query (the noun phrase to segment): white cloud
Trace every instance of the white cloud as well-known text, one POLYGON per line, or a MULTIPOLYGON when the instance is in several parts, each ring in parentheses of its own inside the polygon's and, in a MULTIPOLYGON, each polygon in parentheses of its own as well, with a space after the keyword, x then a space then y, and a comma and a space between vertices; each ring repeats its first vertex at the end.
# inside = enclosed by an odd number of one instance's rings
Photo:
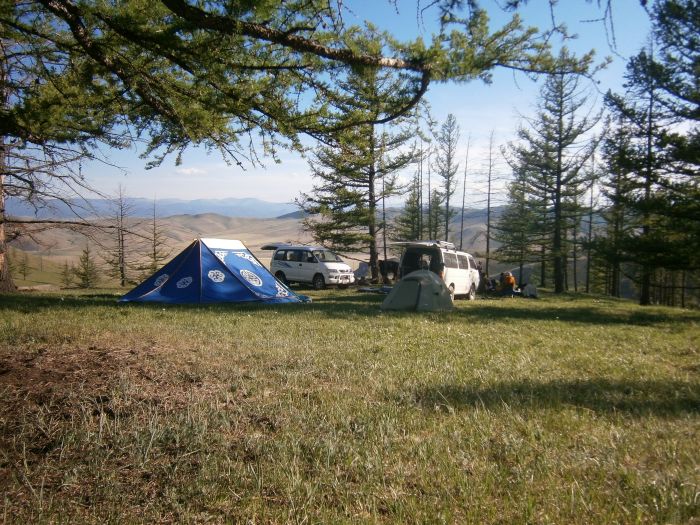
POLYGON ((205 169, 194 167, 188 167, 186 168, 183 167, 175 169, 176 173, 189 176, 196 175, 207 175, 208 171, 205 169))

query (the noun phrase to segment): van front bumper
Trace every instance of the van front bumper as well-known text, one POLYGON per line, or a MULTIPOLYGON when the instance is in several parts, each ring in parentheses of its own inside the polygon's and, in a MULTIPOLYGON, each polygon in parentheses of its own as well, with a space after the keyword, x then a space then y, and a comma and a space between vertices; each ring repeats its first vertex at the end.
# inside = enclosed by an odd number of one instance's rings
POLYGON ((328 277, 328 284, 336 284, 334 285, 343 284, 352 284, 356 281, 353 274, 333 274, 328 277))

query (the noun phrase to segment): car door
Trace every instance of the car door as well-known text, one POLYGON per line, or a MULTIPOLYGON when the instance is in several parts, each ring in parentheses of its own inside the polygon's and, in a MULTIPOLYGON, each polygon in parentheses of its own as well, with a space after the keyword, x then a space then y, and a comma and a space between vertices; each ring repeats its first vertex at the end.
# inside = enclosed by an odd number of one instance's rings
POLYGON ((462 289, 461 294, 467 294, 473 281, 472 280, 471 275, 470 264, 467 255, 461 253, 457 255, 460 268, 460 274, 462 274, 461 280, 462 284, 462 289))
POLYGON ((291 249, 292 250, 287 250, 285 258, 285 268, 284 272, 288 281, 301 281, 303 275, 301 265, 301 259, 303 254, 301 250, 297 250, 291 249))
POLYGON ((300 275, 299 280, 308 283, 312 282, 313 277, 318 271, 318 260, 316 259, 311 251, 299 251, 299 271, 300 275))
POLYGON ((446 285, 454 285, 454 293, 457 295, 462 295, 466 293, 466 274, 459 269, 457 253, 451 251, 444 251, 443 254, 446 272, 446 285))

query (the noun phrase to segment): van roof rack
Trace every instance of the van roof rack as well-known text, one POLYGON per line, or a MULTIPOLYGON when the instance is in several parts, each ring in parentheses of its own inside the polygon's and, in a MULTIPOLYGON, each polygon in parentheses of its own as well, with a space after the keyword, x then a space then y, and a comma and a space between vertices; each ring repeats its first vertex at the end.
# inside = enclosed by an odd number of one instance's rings
POLYGON ((454 243, 446 241, 440 240, 428 240, 424 241, 417 241, 422 244, 436 245, 442 248, 447 249, 455 249, 455 247, 454 243))
POLYGON ((441 248, 455 250, 455 245, 451 242, 439 240, 417 240, 415 241, 405 241, 393 242, 390 244, 397 246, 436 246, 441 248))

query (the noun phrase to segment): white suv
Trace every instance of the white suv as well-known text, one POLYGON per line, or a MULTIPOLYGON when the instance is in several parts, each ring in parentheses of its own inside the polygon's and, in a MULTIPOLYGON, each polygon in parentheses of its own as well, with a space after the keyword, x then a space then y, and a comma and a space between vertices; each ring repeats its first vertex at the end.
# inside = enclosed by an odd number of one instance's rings
POLYGON ((315 289, 322 289, 328 285, 336 285, 343 289, 356 281, 351 267, 343 261, 337 254, 323 247, 312 246, 268 244, 262 247, 263 250, 275 250, 270 265, 270 271, 283 283, 295 282, 312 284, 315 289))
POLYGON ((476 262, 470 254, 456 250, 454 244, 442 241, 411 241, 392 243, 404 247, 399 267, 399 275, 402 277, 413 271, 424 269, 433 271, 443 278, 452 296, 466 296, 470 301, 474 299, 479 285, 480 277, 476 262))

